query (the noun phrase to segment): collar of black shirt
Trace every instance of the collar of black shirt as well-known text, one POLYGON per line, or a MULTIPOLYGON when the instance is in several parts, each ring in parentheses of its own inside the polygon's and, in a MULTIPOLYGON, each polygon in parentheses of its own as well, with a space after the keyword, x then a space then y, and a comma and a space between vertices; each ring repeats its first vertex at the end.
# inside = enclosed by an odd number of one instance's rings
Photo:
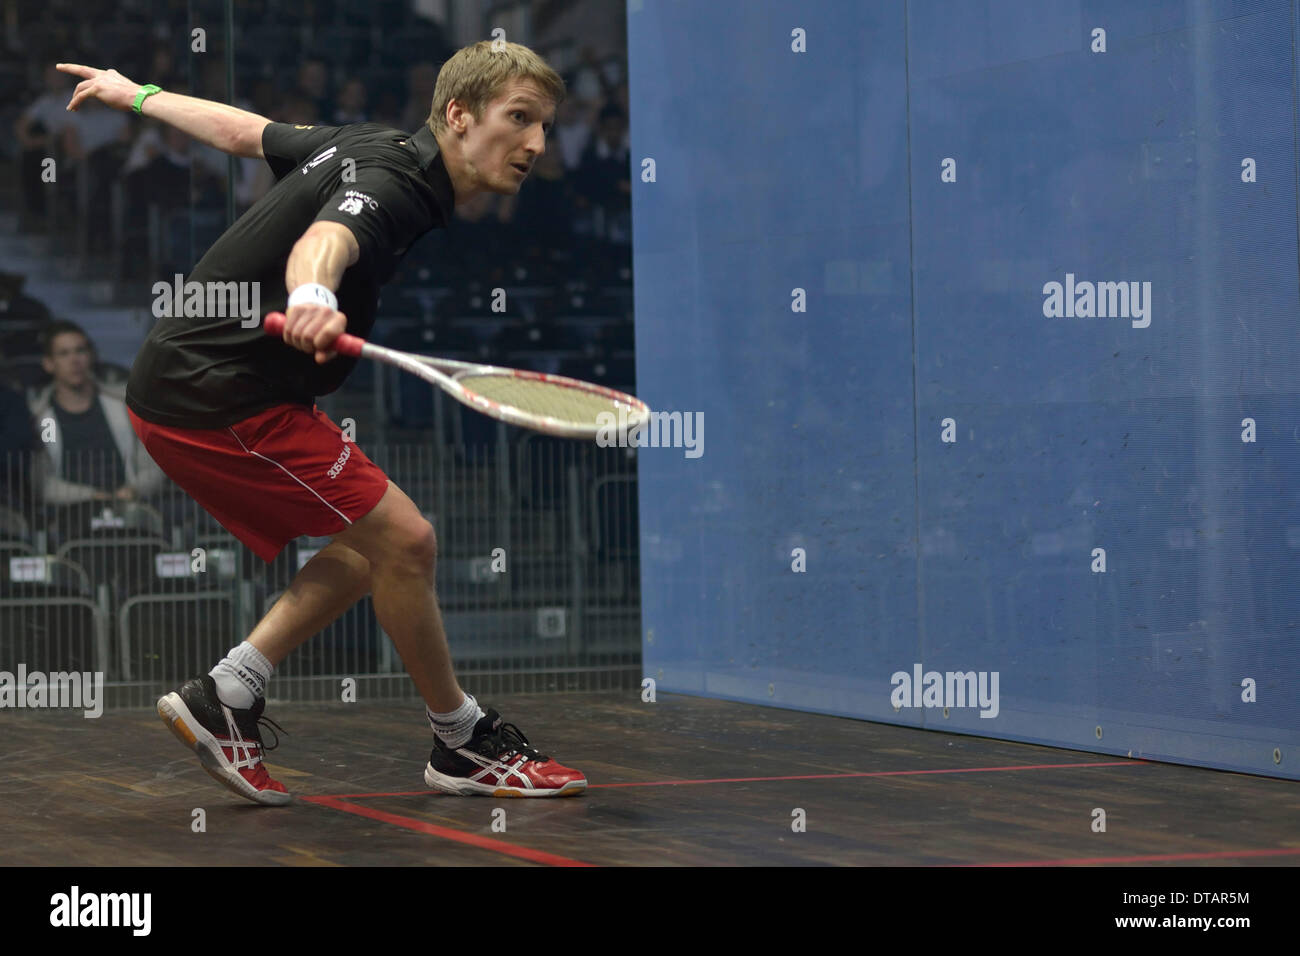
POLYGON ((426 124, 409 138, 410 144, 415 148, 418 163, 426 180, 429 184, 443 213, 445 222, 450 223, 454 207, 454 189, 442 158, 438 144, 433 133, 426 124))

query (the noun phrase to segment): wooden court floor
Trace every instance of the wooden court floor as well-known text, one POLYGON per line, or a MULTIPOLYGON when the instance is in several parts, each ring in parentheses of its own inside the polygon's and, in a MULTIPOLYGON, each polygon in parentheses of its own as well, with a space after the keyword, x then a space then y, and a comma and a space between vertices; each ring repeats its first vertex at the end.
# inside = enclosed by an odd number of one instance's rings
POLYGON ((584 771, 592 786, 578 798, 532 800, 453 797, 427 791, 421 777, 432 739, 419 704, 271 704, 268 714, 288 731, 267 764, 298 799, 285 808, 262 808, 240 799, 212 781, 150 711, 109 712, 92 721, 68 712, 0 711, 0 865, 544 866, 549 865, 660 866, 1137 865, 1300 866, 1300 787, 1295 782, 890 726, 721 701, 663 694, 651 705, 631 693, 516 696, 487 700, 544 752, 584 771), (1106 833, 1092 832, 1093 809, 1106 810, 1106 833), (196 809, 203 810, 204 833, 195 832, 196 809))

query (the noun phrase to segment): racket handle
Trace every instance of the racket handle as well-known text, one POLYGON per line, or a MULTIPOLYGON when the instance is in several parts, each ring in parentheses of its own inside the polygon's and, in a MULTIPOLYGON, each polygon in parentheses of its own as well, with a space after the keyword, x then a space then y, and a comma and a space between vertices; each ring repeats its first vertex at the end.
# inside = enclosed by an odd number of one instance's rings
MULTIPOLYGON (((347 357, 357 358, 361 356, 363 347, 366 343, 364 339, 344 333, 339 336, 330 349, 347 357)), ((270 312, 265 317, 263 323, 264 330, 267 334, 282 338, 286 320, 285 314, 281 312, 270 312)))

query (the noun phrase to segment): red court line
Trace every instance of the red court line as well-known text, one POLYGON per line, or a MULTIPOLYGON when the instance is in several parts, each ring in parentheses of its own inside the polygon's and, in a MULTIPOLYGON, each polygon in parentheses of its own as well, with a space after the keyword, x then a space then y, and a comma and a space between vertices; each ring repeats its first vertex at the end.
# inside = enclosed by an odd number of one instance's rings
POLYGON ((309 802, 438 837, 538 863, 553 866, 586 867, 595 865, 545 852, 531 849, 398 815, 346 802, 336 797, 328 796, 307 796, 300 799, 309 802))
POLYGON ((1171 861, 1249 857, 1264 857, 1294 855, 1300 855, 1300 847, 1290 849, 1274 849, 1227 851, 1175 854, 1080 858, 1067 859, 961 864, 941 864, 941 866, 980 867, 1030 867, 1117 863, 1171 861))
POLYGON ((769 777, 732 778, 603 784, 589 785, 589 788, 600 787, 612 788, 654 786, 666 786, 694 784, 755 782, 824 779, 837 779, 916 775, 994 772, 1026 770, 1116 766, 1147 762, 1143 761, 1123 760, 1125 761, 1064 764, 1026 765, 996 767, 887 771, 834 774, 815 774, 769 777))
MULTIPOLYGON (((839 773, 758 777, 700 779, 599 784, 589 784, 588 789, 666 786, 751 782, 771 782, 822 779, 841 779, 916 775, 998 772, 1029 770, 1082 768, 1145 765, 1148 761, 1127 759, 1121 761, 1060 764, 1022 765, 993 767, 839 773)), ((425 795, 438 795, 438 791, 416 791, 386 792, 343 794, 330 795, 330 799, 349 799, 425 795)), ((303 798, 317 800, 325 798, 303 798)))

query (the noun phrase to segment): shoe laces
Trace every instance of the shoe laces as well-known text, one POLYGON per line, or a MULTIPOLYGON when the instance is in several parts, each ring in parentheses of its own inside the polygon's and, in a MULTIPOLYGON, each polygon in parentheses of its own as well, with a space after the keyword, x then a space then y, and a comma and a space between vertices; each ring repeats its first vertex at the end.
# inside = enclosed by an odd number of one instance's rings
POLYGON ((256 736, 250 741, 247 722, 251 716, 247 711, 236 711, 222 703, 222 711, 226 712, 229 728, 247 742, 256 742, 261 752, 268 752, 277 748, 280 742, 278 732, 288 736, 288 732, 272 719, 262 714, 257 716, 252 726, 252 733, 256 736), (270 732, 276 742, 266 745, 262 732, 263 727, 270 732))
POLYGON ((521 754, 527 759, 543 762, 549 759, 548 755, 541 754, 534 748, 530 746, 528 741, 516 725, 503 722, 489 737, 497 758, 515 753, 521 754))
POLYGON ((275 737, 275 743, 267 746, 259 731, 259 742, 264 752, 268 752, 277 748, 279 744, 279 736, 276 731, 288 735, 280 725, 267 717, 263 716, 258 718, 258 724, 259 728, 264 727, 275 737))

